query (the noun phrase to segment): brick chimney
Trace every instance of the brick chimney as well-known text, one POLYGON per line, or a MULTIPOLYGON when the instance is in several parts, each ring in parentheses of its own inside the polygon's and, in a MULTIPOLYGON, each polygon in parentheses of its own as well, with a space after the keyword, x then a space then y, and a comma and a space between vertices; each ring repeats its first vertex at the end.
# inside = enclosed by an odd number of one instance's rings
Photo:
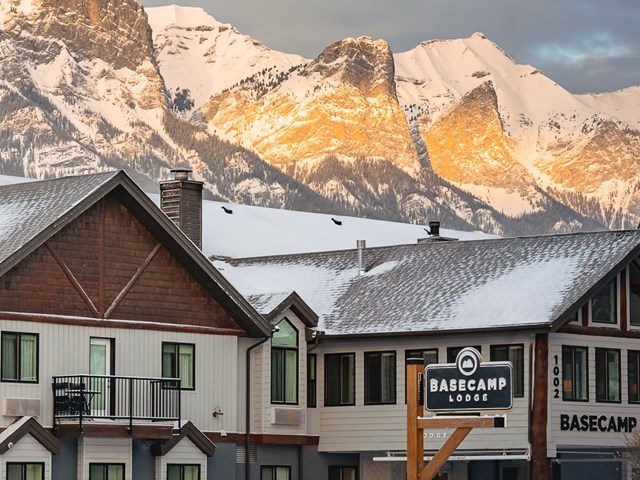
POLYGON ((203 182, 192 180, 188 177, 192 170, 187 168, 178 168, 170 170, 174 175, 174 180, 160 181, 160 206, 162 210, 192 241, 196 245, 200 248, 202 247, 202 200, 203 182))

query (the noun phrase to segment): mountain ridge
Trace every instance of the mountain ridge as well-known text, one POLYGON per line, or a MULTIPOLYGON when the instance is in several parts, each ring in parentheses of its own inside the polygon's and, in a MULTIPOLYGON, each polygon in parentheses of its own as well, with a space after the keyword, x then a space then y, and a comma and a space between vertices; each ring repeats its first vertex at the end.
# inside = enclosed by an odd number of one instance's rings
POLYGON ((312 60, 271 50, 227 24, 220 23, 200 9, 174 6, 144 9, 133 0, 66 0, 57 3, 51 0, 9 1, 0 8, 0 70, 6 80, 0 84, 0 172, 39 177, 123 167, 149 189, 175 165, 188 165, 205 184, 205 195, 221 200, 421 223, 437 217, 454 227, 509 235, 629 226, 640 218, 637 175, 633 172, 639 150, 637 130, 640 121, 628 105, 640 104, 640 87, 607 94, 574 96, 530 66, 519 65, 480 32, 467 39, 423 42, 410 51, 394 55, 384 40, 361 37, 337 41, 312 60), (582 178, 567 179, 567 171, 581 173, 580 156, 587 155, 602 175, 615 175, 616 181, 590 180, 589 189, 577 191, 582 178), (530 90, 549 98, 542 102, 522 94, 530 90), (596 156, 601 149, 608 152, 609 165, 596 156))

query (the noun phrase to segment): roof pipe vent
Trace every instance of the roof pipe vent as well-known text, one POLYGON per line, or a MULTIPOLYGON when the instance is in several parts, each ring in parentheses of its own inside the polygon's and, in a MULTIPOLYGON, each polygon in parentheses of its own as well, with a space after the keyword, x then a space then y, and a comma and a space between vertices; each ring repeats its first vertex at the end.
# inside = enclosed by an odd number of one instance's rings
POLYGON ((366 240, 357 240, 358 260, 358 265, 359 275, 362 276, 366 271, 365 262, 365 258, 366 240))

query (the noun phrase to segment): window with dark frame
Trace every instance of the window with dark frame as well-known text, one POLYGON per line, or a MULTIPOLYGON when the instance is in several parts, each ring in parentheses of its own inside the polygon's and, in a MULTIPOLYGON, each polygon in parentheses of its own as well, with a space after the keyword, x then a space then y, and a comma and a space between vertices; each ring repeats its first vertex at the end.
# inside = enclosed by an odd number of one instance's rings
POLYGON ((317 369, 317 354, 307 354, 307 407, 313 408, 316 407, 317 397, 317 385, 316 381, 317 369))
POLYGON ((437 364, 439 359, 438 348, 432 348, 430 349, 411 349, 405 351, 405 360, 409 358, 422 358, 425 367, 431 364, 437 364))
POLYGON ((11 332, 2 332, 1 337, 1 357, 2 361, 1 372, 1 377, 2 381, 31 383, 38 383, 38 334, 11 332))
POLYGON ((588 401, 588 351, 587 347, 562 345, 563 381, 563 400, 572 401, 588 401))
POLYGON ((365 404, 392 404, 396 403, 396 351, 386 351, 384 352, 364 352, 365 382, 365 404))
POLYGON ((351 466, 329 466, 328 471, 328 480, 358 480, 358 474, 357 467, 351 466))
POLYGON ((167 480, 200 480, 200 465, 196 464, 167 464, 167 480))
POLYGON ((638 264, 639 260, 635 259, 629 266, 629 308, 630 314, 629 321, 631 326, 640 326, 640 265, 638 264))
POLYGON ((512 363, 513 369, 513 385, 512 385, 514 397, 524 397, 524 344, 515 344, 513 345, 492 345, 490 348, 491 361, 508 361, 512 363))
POLYGON ((271 351, 271 403, 288 404, 298 404, 298 331, 286 318, 279 322, 277 330, 273 333, 271 351))
POLYGON ((590 301, 591 315, 591 319, 593 323, 613 324, 617 324, 617 281, 614 279, 594 294, 590 301))
POLYGON ((162 342, 162 377, 169 378, 180 378, 181 389, 191 390, 195 389, 195 344, 162 342))
POLYGON ((291 480, 291 466, 262 466, 260 480, 291 480))
MULTIPOLYGON (((468 347, 466 346, 458 346, 456 347, 448 347, 447 350, 447 363, 455 363, 457 355, 463 349, 468 347)), ((481 353, 481 346, 472 346, 472 348, 474 348, 479 352, 481 353)))
POLYGON ((337 354, 324 354, 325 402, 325 406, 346 406, 355 404, 355 353, 341 353, 337 354))
MULTIPOLYGON (((439 354, 437 348, 432 348, 430 349, 411 349, 405 351, 405 366, 406 364, 406 360, 410 358, 422 358, 424 367, 425 367, 431 364, 437 364, 439 360, 439 354)), ((407 400, 407 390, 406 377, 404 390, 405 404, 407 400)), ((406 367, 404 370, 406 374, 406 367)))
POLYGON ((620 350, 614 349, 596 348, 595 352, 596 366, 595 370, 596 384, 596 402, 621 402, 621 379, 620 350))
POLYGON ((628 352, 628 399, 629 403, 640 403, 640 351, 630 350, 628 352))
POLYGON ((125 464, 92 463, 89 464, 89 465, 89 480, 124 480, 125 476, 125 464))
POLYGON ((6 480, 44 480, 44 463, 31 463, 7 462, 6 467, 6 480))

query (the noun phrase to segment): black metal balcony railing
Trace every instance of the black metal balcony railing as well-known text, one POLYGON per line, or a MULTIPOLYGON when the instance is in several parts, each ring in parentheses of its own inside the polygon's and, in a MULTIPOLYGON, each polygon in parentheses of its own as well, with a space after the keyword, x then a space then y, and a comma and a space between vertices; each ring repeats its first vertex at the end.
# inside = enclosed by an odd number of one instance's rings
POLYGON ((181 411, 180 378, 159 378, 97 375, 67 375, 65 376, 54 376, 52 381, 54 422, 58 423, 64 419, 78 420, 81 430, 84 419, 106 419, 128 421, 130 430, 135 421, 163 421, 180 423, 181 411))

